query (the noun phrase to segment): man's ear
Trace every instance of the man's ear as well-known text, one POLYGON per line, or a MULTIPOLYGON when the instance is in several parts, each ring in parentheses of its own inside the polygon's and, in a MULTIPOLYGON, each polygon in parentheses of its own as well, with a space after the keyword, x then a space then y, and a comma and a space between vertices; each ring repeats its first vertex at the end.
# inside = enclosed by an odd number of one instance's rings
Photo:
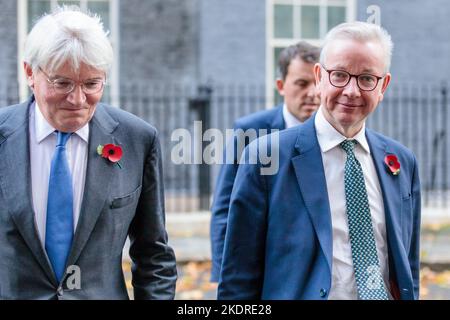
POLYGON ((381 102, 383 100, 384 96, 384 94, 390 82, 391 78, 391 74, 389 73, 387 73, 383 80, 381 91, 379 97, 379 102, 381 102))
POLYGON ((281 95, 279 96, 284 96, 284 81, 282 79, 278 78, 276 81, 276 85, 278 92, 281 95))
POLYGON ((321 67, 320 63, 316 63, 313 68, 313 70, 315 78, 315 83, 316 87, 318 87, 320 83, 321 79, 321 67))
POLYGON ((23 63, 24 70, 28 85, 30 88, 34 88, 34 81, 33 70, 31 66, 26 62, 23 63))

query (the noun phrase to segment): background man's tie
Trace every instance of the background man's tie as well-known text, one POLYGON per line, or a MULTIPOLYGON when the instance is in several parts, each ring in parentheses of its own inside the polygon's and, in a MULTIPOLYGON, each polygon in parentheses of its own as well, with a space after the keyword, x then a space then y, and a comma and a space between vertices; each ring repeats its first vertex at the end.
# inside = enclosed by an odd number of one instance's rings
POLYGON ((46 225, 46 232, 45 247, 57 279, 60 282, 65 272, 65 267, 68 255, 71 247, 73 236, 73 200, 72 179, 67 159, 65 146, 71 134, 57 131, 57 145, 52 159, 49 182, 46 225))
POLYGON ((350 241, 358 295, 360 299, 383 300, 389 299, 388 297, 381 273, 380 266, 377 254, 372 222, 364 178, 361 166, 354 153, 354 148, 357 142, 354 140, 347 140, 341 143, 341 145, 347 155, 345 167, 345 191, 350 241))

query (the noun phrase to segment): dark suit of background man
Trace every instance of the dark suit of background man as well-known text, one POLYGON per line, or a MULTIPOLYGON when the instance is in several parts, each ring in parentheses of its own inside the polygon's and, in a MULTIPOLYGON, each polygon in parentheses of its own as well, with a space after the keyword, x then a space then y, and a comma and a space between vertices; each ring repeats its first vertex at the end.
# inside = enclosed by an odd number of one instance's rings
MULTIPOLYGON (((279 132, 279 172, 273 175, 261 175, 261 164, 240 164, 232 191, 218 297, 224 299, 418 299, 419 293, 420 188, 416 156, 398 142, 366 128, 365 121, 382 100, 391 78, 389 71, 392 47, 391 37, 378 25, 356 22, 342 24, 332 29, 325 38, 319 63, 313 68, 321 98, 321 105, 317 113, 301 126, 279 132)), ((260 149, 273 148, 265 144, 278 142, 266 136, 251 143, 258 144, 260 149)), ((254 156, 257 150, 250 144, 245 150, 242 159, 254 156)))
MULTIPOLYGON (((317 109, 319 105, 319 101, 314 82, 313 65, 319 60, 320 49, 305 42, 300 42, 284 49, 280 54, 278 64, 280 76, 276 82, 278 92, 284 99, 284 104, 272 109, 255 113, 236 120, 234 130, 243 129, 241 130, 255 129, 259 136, 259 129, 266 129, 269 134, 272 129, 281 130, 298 125, 307 120, 317 109)), ((217 181, 211 210, 212 214, 210 231, 212 252, 212 264, 211 281, 217 282, 219 278, 227 221, 230 198, 238 166, 240 155, 237 149, 237 141, 235 138, 234 143, 230 143, 228 148, 235 148, 233 164, 225 164, 221 167, 217 181)), ((245 140, 244 145, 249 143, 245 140)))
POLYGON ((29 33, 25 46, 24 69, 33 95, 26 103, 0 109, 0 259, 0 297, 6 299, 128 299, 122 268, 122 252, 127 235, 131 240, 130 255, 132 262, 132 282, 135 299, 172 299, 175 293, 176 267, 174 252, 168 245, 165 227, 164 199, 160 148, 157 132, 152 126, 130 114, 100 103, 108 71, 113 59, 113 51, 99 18, 81 12, 75 7, 63 7, 40 19, 29 33), (97 147, 115 144, 106 148, 102 156, 97 153, 97 147))

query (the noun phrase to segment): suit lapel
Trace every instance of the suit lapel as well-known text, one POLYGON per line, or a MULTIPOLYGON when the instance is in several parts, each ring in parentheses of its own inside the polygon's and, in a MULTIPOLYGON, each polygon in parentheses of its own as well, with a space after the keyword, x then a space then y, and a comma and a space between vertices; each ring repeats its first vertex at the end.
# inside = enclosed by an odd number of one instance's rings
POLYGON ((102 210, 107 203, 105 203, 110 193, 111 182, 114 173, 117 168, 113 165, 97 154, 97 146, 112 143, 119 143, 112 134, 118 124, 106 111, 102 105, 98 105, 93 118, 90 123, 87 166, 85 187, 79 219, 74 237, 72 248, 67 263, 69 265, 75 264, 78 258, 94 228, 102 210))
POLYGON ((29 135, 29 107, 34 101, 33 96, 28 102, 15 107, 17 110, 6 122, 1 125, 0 144, 0 154, 2 154, 2 161, 0 161, 0 172, 2 172, 0 179, 0 185, 7 204, 7 209, 10 213, 12 218, 25 242, 30 249, 34 256, 45 272, 52 283, 56 286, 57 284, 46 254, 41 244, 35 223, 35 215, 32 203, 31 178, 29 135))
POLYGON ((402 243, 401 239, 402 235, 401 206, 401 192, 400 188, 399 177, 392 174, 388 171, 384 162, 385 156, 389 154, 395 154, 389 147, 384 140, 381 139, 369 130, 366 130, 366 136, 371 149, 372 156, 378 176, 383 198, 386 222, 387 242, 388 240, 389 248, 394 254, 389 256, 394 258, 399 257, 402 250, 399 249, 399 245, 402 243))
POLYGON ((314 121, 315 115, 303 125, 299 127, 299 133, 295 147, 300 154, 292 158, 292 162, 303 199, 318 237, 319 242, 327 260, 331 273, 332 249, 332 237, 331 216, 325 176, 320 148, 316 136, 314 121))

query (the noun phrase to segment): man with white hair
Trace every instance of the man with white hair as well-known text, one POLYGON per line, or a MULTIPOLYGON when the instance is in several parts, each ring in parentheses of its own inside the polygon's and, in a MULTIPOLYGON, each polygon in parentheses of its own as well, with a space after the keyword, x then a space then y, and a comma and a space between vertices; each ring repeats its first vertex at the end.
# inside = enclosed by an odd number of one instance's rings
MULTIPOLYGON (((391 78, 389 71, 392 43, 387 32, 379 26, 361 22, 337 25, 326 36, 319 63, 314 68, 316 82, 322 100, 318 112, 302 126, 279 132, 279 172, 274 175, 261 175, 262 164, 241 164, 233 187, 218 295, 222 299, 419 299, 420 187, 417 162, 413 153, 397 142, 365 127, 365 121, 382 100, 391 78)), ((255 141, 260 149, 270 143, 277 143, 266 136, 255 141)), ((258 159, 257 149, 249 146, 243 156, 258 159)))
POLYGON ((132 282, 135 299, 170 299, 174 297, 177 274, 174 252, 167 244, 160 146, 156 129, 133 115, 100 103, 109 70, 113 60, 113 51, 99 17, 81 12, 77 7, 64 7, 42 17, 34 26, 27 38, 23 63, 28 83, 33 93, 30 99, 25 103, 0 109, 0 232, 0 299, 129 299, 122 269, 122 252, 126 238, 130 238, 130 256, 132 260, 132 282))

